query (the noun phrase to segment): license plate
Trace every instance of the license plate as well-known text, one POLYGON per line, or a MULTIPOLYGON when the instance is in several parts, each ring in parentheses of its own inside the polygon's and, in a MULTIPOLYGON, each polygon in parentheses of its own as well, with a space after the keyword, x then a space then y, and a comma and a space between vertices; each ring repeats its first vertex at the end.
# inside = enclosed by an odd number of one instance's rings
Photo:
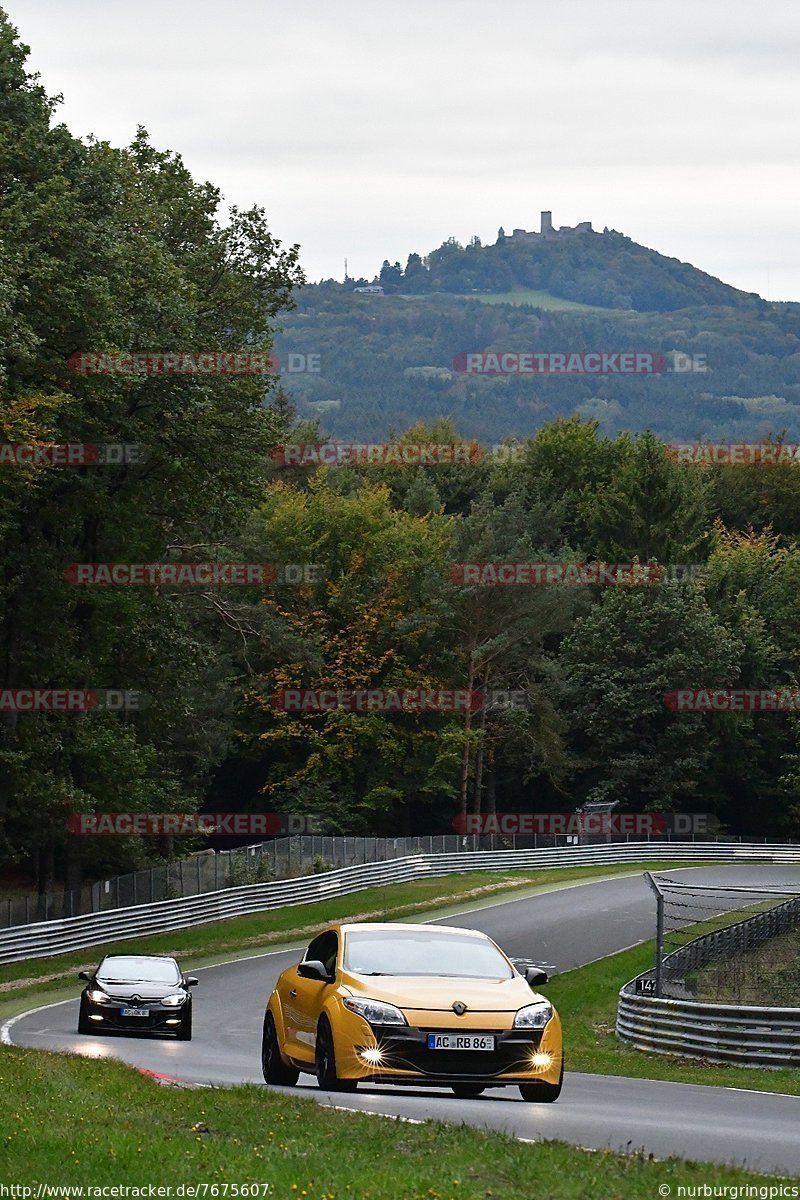
POLYGON ((126 1017, 149 1017, 150 1013, 150 1010, 146 1008, 129 1008, 121 1008, 121 1016, 126 1017))
POLYGON ((495 1051, 495 1035, 467 1034, 427 1034, 427 1046, 429 1050, 476 1051, 495 1051))

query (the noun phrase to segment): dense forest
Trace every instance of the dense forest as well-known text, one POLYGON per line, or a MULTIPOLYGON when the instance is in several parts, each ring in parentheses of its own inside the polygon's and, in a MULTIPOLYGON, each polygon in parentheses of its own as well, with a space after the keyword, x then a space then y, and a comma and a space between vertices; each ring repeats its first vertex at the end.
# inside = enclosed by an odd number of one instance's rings
POLYGON ((665 440, 760 440, 774 432, 800 441, 800 305, 770 303, 731 288, 686 264, 665 258, 619 235, 583 233, 552 242, 459 247, 450 241, 425 258, 412 254, 404 271, 385 264, 380 276, 386 295, 361 295, 352 290, 362 281, 326 281, 300 289, 293 312, 281 315, 276 344, 285 386, 303 416, 320 417, 331 436, 378 440, 419 421, 453 418, 463 435, 491 445, 510 435, 526 438, 554 419, 576 416, 597 421, 603 435, 650 429, 665 440), (601 374, 470 374, 461 369, 466 352, 644 351, 664 356, 665 369, 650 375, 601 374), (492 264, 510 262, 515 270, 495 280, 492 264))
MULTIPOLYGON (((66 832, 69 814, 85 812, 279 811, 316 814, 327 832, 383 835, 448 831, 458 811, 545 811, 610 800, 631 811, 712 811, 731 833, 800 837, 800 727, 793 711, 681 711, 664 700, 674 689, 792 689, 800 672, 800 468, 792 462, 713 466, 675 461, 664 445, 665 384, 674 422, 688 437, 714 428, 736 442, 754 419, 743 401, 717 395, 697 408, 697 380, 679 376, 618 381, 549 379, 547 399, 531 400, 530 382, 504 378, 453 382, 446 368, 456 352, 510 339, 521 348, 535 329, 540 344, 663 348, 708 354, 716 383, 739 395, 781 395, 790 414, 798 403, 799 332, 794 312, 673 272, 676 312, 628 317, 546 311, 422 297, 357 297, 336 287, 304 288, 298 248, 279 245, 259 208, 221 216, 218 190, 193 179, 178 154, 155 149, 143 130, 126 150, 76 138, 55 121, 54 104, 26 69, 26 51, 4 19, 0 23, 0 401, 5 445, 125 445, 145 450, 123 462, 59 463, 20 457, 0 464, 0 671, 0 862, 39 880, 129 869, 165 851, 158 838, 79 838, 66 832), (431 465, 282 466, 277 448, 340 434, 334 407, 317 420, 307 397, 289 396, 291 376, 217 372, 76 372, 68 363, 75 354, 270 353, 321 353, 325 376, 360 392, 358 432, 381 437, 394 423, 407 445, 470 446, 459 462, 431 465), (517 697, 472 711, 287 710, 274 701, 288 689, 466 690, 517 697), (80 587, 72 563, 240 563, 273 565, 261 583, 80 587), (637 583, 497 586, 466 582, 463 563, 660 564, 637 583), (139 692, 148 702, 131 710, 20 712, 7 698, 27 688, 118 689, 139 692), (511 454, 480 455, 468 440, 524 436, 511 454), (656 432, 603 428, 604 404, 618 426, 645 415, 656 432)), ((614 279, 608 303, 635 301, 614 279)), ((768 416, 778 431, 792 421, 777 409, 768 416)))

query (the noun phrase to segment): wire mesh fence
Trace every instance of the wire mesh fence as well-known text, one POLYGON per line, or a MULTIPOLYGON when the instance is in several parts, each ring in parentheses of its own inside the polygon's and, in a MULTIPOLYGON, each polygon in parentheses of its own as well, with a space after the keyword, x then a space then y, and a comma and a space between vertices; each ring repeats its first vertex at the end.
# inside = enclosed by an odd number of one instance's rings
POLYGON ((86 885, 80 888, 0 900, 0 928, 14 928, 28 924, 206 893, 232 887, 319 873, 337 868, 404 857, 414 853, 452 853, 461 849, 462 838, 454 834, 422 837, 368 838, 303 835, 280 838, 227 851, 212 850, 86 885))
POLYGON ((639 990, 659 997, 724 1004, 790 1007, 800 1004, 800 888, 790 884, 766 888, 681 883, 662 875, 648 875, 657 898, 655 970, 642 980, 639 990))
MULTIPOLYGON (((577 835, 476 835, 442 834, 391 838, 294 835, 225 851, 207 850, 194 855, 91 883, 75 889, 63 889, 0 899, 0 929, 206 893, 240 885, 268 882, 367 863, 400 858, 416 853, 453 853, 461 851, 548 849, 573 846, 594 847, 631 842, 631 837, 577 835)), ((677 837, 666 835, 648 837, 646 842, 663 844, 667 854, 671 843, 727 843, 767 841, 722 835, 677 837)))

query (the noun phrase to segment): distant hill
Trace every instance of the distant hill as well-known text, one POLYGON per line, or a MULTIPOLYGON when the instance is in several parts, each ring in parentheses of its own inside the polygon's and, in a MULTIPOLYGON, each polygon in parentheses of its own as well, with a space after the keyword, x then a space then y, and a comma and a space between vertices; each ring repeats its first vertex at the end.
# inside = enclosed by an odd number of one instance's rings
POLYGON ((552 238, 503 236, 491 247, 474 240, 464 248, 451 239, 425 257, 411 253, 405 267, 385 263, 378 276, 386 295, 362 295, 352 290, 367 280, 325 281, 300 290, 295 311, 285 314, 275 348, 284 366, 283 385, 303 417, 316 417, 331 437, 382 440, 418 421, 452 416, 462 434, 490 444, 509 436, 526 437, 552 418, 577 413, 597 419, 605 433, 648 428, 669 440, 755 441, 775 431, 800 442, 800 304, 773 304, 730 286, 693 267, 638 245, 619 233, 582 231, 552 238), (469 374, 462 370, 464 354, 493 352, 571 353, 640 351, 664 356, 665 367, 655 375, 593 374, 469 374), (312 354, 315 370, 291 370, 312 354), (674 370, 693 362, 698 370, 674 370))
POLYGON ((385 262, 378 277, 386 292, 425 294, 440 292, 455 294, 479 293, 506 293, 528 288, 587 305, 646 312, 664 312, 701 305, 754 308, 764 303, 758 296, 740 291, 686 263, 651 250, 614 231, 594 232, 588 230, 548 235, 519 233, 507 237, 501 232, 495 244, 483 246, 476 237, 465 247, 451 238, 424 258, 411 253, 405 268, 385 262))

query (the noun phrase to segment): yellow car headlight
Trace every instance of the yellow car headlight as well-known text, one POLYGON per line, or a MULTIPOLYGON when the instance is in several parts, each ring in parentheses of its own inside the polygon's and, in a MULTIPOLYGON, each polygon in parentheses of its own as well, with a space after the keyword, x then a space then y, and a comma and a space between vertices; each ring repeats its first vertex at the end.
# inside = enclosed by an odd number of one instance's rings
POLYGON ((542 1001, 524 1007, 517 1012, 514 1022, 514 1029, 527 1029, 536 1030, 544 1028, 553 1015, 552 1005, 546 1001, 542 1001))
POLYGON ((407 1025, 406 1020, 402 1012, 394 1005, 372 999, 359 997, 346 997, 343 1001, 344 1006, 349 1010, 364 1018, 370 1025, 407 1025))

